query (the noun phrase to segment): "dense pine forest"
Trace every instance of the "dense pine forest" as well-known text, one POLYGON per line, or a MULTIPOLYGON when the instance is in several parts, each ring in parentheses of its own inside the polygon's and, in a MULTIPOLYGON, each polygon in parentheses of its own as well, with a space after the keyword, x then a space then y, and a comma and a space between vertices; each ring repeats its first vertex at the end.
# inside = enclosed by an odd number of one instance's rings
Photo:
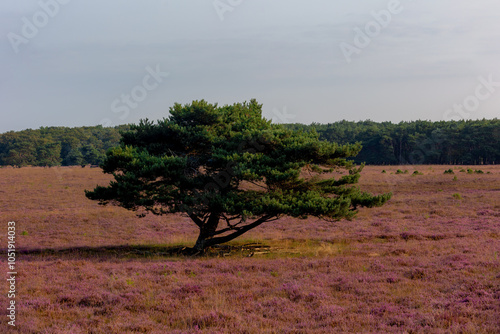
POLYGON ((128 126, 124 125, 112 128, 105 128, 101 126, 69 128, 67 127, 43 127, 37 130, 30 129, 17 132, 11 131, 6 133, 0 134, 0 165, 25 166, 53 166, 62 165, 66 166, 73 165, 96 165, 100 163, 104 157, 107 150, 112 147, 117 146, 121 137, 120 131, 127 130, 128 126))
MULTIPOLYGON (((343 144, 359 142, 363 148, 354 161, 358 163, 364 162, 371 165, 426 164, 496 164, 500 162, 500 119, 484 120, 444 121, 437 122, 425 121, 401 122, 400 123, 364 121, 359 122, 343 121, 327 124, 288 124, 284 126, 297 130, 316 131, 322 139, 343 144)), ((65 127, 43 127, 37 130, 11 131, 0 135, 0 165, 24 166, 91 165, 99 165, 109 148, 118 145, 122 131, 128 130, 129 126, 124 125, 106 129, 102 126, 69 128, 65 127)))
POLYGON ((401 122, 397 124, 386 122, 379 123, 371 121, 352 122, 348 121, 343 121, 327 124, 314 124, 309 125, 293 124, 286 125, 297 130, 303 129, 307 131, 313 129, 320 135, 320 139, 336 142, 342 144, 360 142, 363 148, 354 160, 358 163, 365 162, 372 165, 423 164, 496 164, 500 162, 500 120, 495 118, 491 120, 445 121, 436 122, 424 121, 401 122))

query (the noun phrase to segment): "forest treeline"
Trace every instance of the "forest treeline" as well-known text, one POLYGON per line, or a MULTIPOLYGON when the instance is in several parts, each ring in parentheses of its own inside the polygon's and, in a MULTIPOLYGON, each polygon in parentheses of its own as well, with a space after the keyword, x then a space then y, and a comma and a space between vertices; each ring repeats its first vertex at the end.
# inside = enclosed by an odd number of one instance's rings
POLYGON ((124 125, 111 128, 106 128, 101 126, 68 128, 69 127, 45 127, 35 130, 30 129, 16 132, 12 131, 0 134, 0 165, 25 166, 53 166, 62 165, 66 166, 73 165, 97 165, 101 163, 107 150, 112 147, 117 146, 121 137, 120 131, 129 130, 129 125, 124 125))
MULTIPOLYGON (((483 120, 445 121, 436 122, 424 121, 400 122, 400 123, 364 121, 359 122, 343 121, 327 124, 314 123, 310 125, 298 124, 286 124, 285 126, 294 130, 317 131, 321 139, 344 144, 360 142, 363 148, 354 161, 358 163, 364 162, 371 165, 428 164, 496 164, 500 162, 500 119, 483 120)), ((121 132, 129 129, 128 124, 111 128, 106 128, 101 126, 69 128, 65 127, 45 127, 35 130, 12 131, 0 134, 0 165, 26 166, 87 165, 98 165, 103 159, 107 150, 117 145, 121 137, 121 132)))
POLYGON ((435 164, 495 164, 500 162, 500 119, 495 119, 489 120, 437 121, 439 122, 425 121, 399 122, 401 123, 363 121, 359 122, 343 121, 327 124, 318 124, 314 123, 310 125, 296 124, 285 125, 296 130, 316 130, 322 139, 343 144, 358 142, 362 143, 362 150, 353 160, 358 163, 365 162, 372 165, 435 164))

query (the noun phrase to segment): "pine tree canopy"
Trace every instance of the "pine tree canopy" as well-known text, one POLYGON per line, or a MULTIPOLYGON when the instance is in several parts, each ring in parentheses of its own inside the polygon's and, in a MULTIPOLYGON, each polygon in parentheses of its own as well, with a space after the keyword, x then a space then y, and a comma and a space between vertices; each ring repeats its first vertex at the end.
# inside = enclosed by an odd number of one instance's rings
POLYGON ((319 140, 316 131, 293 131, 262 117, 262 106, 253 99, 249 102, 220 106, 202 100, 183 105, 177 104, 170 108, 170 116, 156 122, 143 120, 122 135, 120 146, 110 149, 102 165, 103 171, 115 177, 108 187, 98 186, 93 191, 86 191, 86 196, 90 199, 121 206, 131 210, 139 210, 156 214, 186 213, 201 230, 194 249, 201 252, 207 247, 229 241, 266 222, 276 220, 285 215, 304 219, 310 216, 331 220, 350 219, 354 217, 358 207, 369 207, 382 206, 392 194, 372 195, 353 185, 358 182, 363 165, 358 167, 346 158, 355 156, 362 149, 360 144, 341 145, 319 140), (347 171, 341 175, 332 171, 347 171))

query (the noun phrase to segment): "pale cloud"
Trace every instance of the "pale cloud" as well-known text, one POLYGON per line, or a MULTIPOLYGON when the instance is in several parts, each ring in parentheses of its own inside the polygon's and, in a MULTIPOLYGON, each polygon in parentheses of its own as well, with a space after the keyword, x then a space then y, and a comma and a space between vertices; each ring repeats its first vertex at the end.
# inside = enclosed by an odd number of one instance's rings
MULTIPOLYGON (((332 122, 343 119, 359 120, 364 119, 399 121, 417 119, 440 119, 449 105, 463 100, 476 85, 478 76, 492 75, 500 80, 499 54, 500 24, 496 16, 500 9, 500 3, 491 0, 467 1, 419 1, 401 0, 402 10, 349 64, 338 46, 343 42, 352 42, 356 26, 361 28, 374 17, 369 13, 387 8, 389 1, 336 2, 324 0, 301 1, 297 0, 244 0, 220 20, 212 1, 126 1, 67 1, 56 14, 16 53, 7 37, 10 32, 22 35, 23 16, 29 20, 41 9, 38 1, 5 1, 0 4, 0 73, 0 97, 4 105, 0 132, 54 125, 80 126, 98 124, 102 118, 111 118, 115 124, 137 122, 140 118, 161 119, 174 102, 186 103, 201 98, 224 104, 257 98, 263 104, 266 117, 273 118, 273 110, 287 110, 295 122, 332 122), (131 89, 143 78, 145 68, 157 64, 170 73, 166 81, 123 121, 114 115, 110 106, 116 96, 131 89)), ((471 114, 471 118, 498 117, 498 93, 471 114)))

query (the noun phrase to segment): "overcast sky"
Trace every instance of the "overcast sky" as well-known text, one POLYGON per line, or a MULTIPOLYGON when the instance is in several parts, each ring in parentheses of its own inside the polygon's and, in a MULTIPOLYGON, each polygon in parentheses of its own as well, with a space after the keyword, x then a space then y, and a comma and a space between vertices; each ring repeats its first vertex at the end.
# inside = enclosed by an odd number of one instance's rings
POLYGON ((44 0, 1 0, 0 5, 0 100, 2 104, 0 132, 45 126, 115 125, 138 122, 142 118, 159 119, 168 116, 168 110, 175 102, 186 103, 201 99, 222 104, 247 101, 255 97, 263 106, 264 116, 277 122, 324 123, 346 120, 403 121, 422 119, 436 120, 500 118, 500 3, 496 0, 384 0, 333 1, 329 0, 44 0))

